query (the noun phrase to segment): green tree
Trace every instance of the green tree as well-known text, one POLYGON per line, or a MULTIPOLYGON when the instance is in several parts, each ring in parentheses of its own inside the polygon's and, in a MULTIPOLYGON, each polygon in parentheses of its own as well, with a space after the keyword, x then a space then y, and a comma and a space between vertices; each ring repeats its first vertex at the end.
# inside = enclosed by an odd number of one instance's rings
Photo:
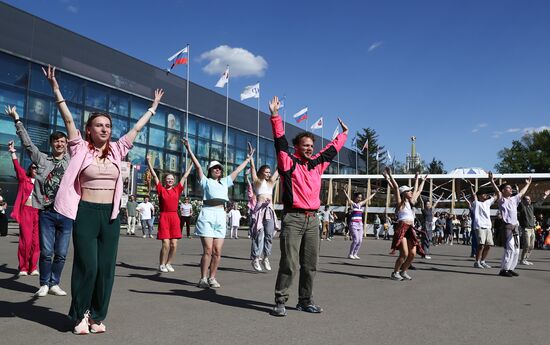
MULTIPOLYGON (((435 156, 432 160, 427 166, 426 172, 430 174, 446 174, 447 172, 444 168, 444 163, 440 160, 436 160, 435 156)), ((422 165, 426 166, 426 163, 422 165)))
POLYGON ((550 171, 550 130, 545 129, 539 132, 530 132, 526 134, 519 140, 513 140, 511 148, 505 148, 498 153, 498 157, 500 158, 500 162, 495 165, 495 169, 501 173, 546 173, 550 171))
POLYGON ((370 128, 362 128, 363 133, 357 132, 356 135, 356 148, 360 153, 360 157, 365 163, 368 168, 368 174, 376 174, 382 171, 385 166, 386 162, 386 151, 384 150, 384 146, 379 145, 378 140, 378 135, 374 129, 370 128), (368 139, 368 147, 363 150, 362 149, 368 139), (377 163, 376 157, 377 149, 379 153, 379 159, 377 163))

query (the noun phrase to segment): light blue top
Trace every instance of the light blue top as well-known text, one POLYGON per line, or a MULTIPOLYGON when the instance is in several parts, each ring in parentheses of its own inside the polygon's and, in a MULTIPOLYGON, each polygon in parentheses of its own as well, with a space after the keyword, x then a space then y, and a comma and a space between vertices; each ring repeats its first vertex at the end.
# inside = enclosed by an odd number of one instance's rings
POLYGON ((228 188, 233 186, 233 182, 232 177, 228 176, 219 180, 208 178, 204 174, 200 182, 200 184, 203 189, 203 200, 221 199, 229 202, 228 193, 228 188))

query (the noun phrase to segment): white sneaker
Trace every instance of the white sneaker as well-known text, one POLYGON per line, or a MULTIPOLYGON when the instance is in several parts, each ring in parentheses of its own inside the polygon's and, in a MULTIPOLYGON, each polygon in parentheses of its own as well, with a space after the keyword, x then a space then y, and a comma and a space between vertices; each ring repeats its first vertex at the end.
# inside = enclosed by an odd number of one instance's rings
POLYGON ((270 265, 269 259, 267 257, 262 260, 263 267, 264 267, 266 271, 271 271, 272 269, 270 265))
POLYGON ((525 265, 529 265, 528 261, 526 260, 522 260, 520 263, 520 264, 525 265))
POLYGON ((169 272, 169 271, 166 266, 166 265, 163 264, 159 266, 159 271, 165 273, 169 272))
POLYGON ((402 281, 403 280, 403 276, 402 278, 399 272, 392 272, 390 279, 398 281, 402 281))
POLYGON ((79 323, 74 327, 73 334, 78 335, 86 335, 90 333, 89 328, 90 325, 89 320, 89 311, 86 311, 83 317, 79 323))
POLYGON ((149 238, 153 238, 153 237, 152 233, 150 236, 149 234, 149 238))
POLYGON ((171 264, 166 264, 165 266, 168 272, 173 272, 175 271, 171 264))
POLYGON ((48 293, 56 296, 65 296, 68 294, 60 288, 59 285, 55 285, 51 287, 50 286, 48 293))
POLYGON ((18 273, 18 277, 28 276, 28 272, 26 271, 21 271, 18 273))
POLYGON ((431 256, 427 255, 423 258, 428 260, 432 259, 431 256))
POLYGON ((412 277, 408 275, 409 274, 405 271, 401 271, 400 274, 401 277, 405 280, 412 280, 412 277))
POLYGON ((47 295, 49 290, 49 289, 48 285, 42 285, 39 289, 35 294, 35 296, 39 297, 43 297, 47 295))
POLYGON ((357 255, 354 255, 355 259, 358 260, 361 258, 357 255))
POLYGON ((483 261, 481 262, 481 266, 484 266, 482 267, 489 269, 493 267, 489 265, 483 261))
POLYGON ((525 260, 528 266, 529 265, 533 265, 535 264, 529 261, 525 260))
POLYGON ((211 277, 209 278, 208 279, 208 283, 211 289, 212 288, 220 288, 221 286, 217 281, 215 277, 211 277))
POLYGON ((33 276, 38 276, 40 275, 38 270, 36 269, 32 271, 30 275, 33 276))
POLYGON ((143 234, 142 238, 146 238, 148 236, 144 235, 143 234))
POLYGON ((262 267, 260 266, 259 259, 257 258, 252 261, 252 267, 253 267, 255 271, 261 272, 262 271, 262 267))
POLYGON ((197 287, 202 288, 209 288, 210 286, 207 280, 207 278, 201 278, 198 284, 197 283, 197 287))
POLYGON ((348 254, 348 259, 356 260, 354 259, 356 259, 354 255, 350 254, 349 256, 348 254))

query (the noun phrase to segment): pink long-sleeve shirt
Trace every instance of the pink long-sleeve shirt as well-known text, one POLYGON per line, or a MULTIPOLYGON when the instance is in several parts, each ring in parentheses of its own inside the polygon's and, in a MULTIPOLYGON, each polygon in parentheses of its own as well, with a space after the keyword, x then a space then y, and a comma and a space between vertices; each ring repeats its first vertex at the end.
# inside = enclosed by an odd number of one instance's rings
MULTIPOLYGON (((78 209, 78 204, 81 198, 81 190, 79 178, 81 172, 91 164, 96 156, 100 155, 99 151, 94 149, 90 150, 87 141, 83 140, 79 132, 77 137, 69 141, 69 150, 71 159, 63 177, 56 197, 54 207, 57 212, 71 219, 75 220, 78 209)), ((111 151, 107 157, 120 171, 120 166, 122 161, 133 146, 125 135, 117 141, 110 143, 111 151)), ((113 210, 110 219, 114 219, 118 216, 122 194, 123 184, 122 177, 119 173, 115 186, 115 190, 113 200, 113 210)))

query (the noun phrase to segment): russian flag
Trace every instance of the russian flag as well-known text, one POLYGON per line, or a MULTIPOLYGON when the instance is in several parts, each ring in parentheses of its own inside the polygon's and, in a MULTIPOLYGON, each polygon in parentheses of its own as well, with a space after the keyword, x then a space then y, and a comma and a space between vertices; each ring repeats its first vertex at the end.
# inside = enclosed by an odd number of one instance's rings
POLYGON ((307 113, 308 111, 308 107, 306 107, 304 108, 295 114, 293 116, 297 123, 299 123, 307 119, 308 117, 307 113))
POLYGON ((170 73, 173 68, 177 65, 182 64, 187 64, 188 62, 188 57, 184 57, 183 55, 188 53, 188 47, 185 47, 177 52, 169 58, 168 59, 169 62, 172 62, 172 65, 167 69, 167 73, 170 73))

